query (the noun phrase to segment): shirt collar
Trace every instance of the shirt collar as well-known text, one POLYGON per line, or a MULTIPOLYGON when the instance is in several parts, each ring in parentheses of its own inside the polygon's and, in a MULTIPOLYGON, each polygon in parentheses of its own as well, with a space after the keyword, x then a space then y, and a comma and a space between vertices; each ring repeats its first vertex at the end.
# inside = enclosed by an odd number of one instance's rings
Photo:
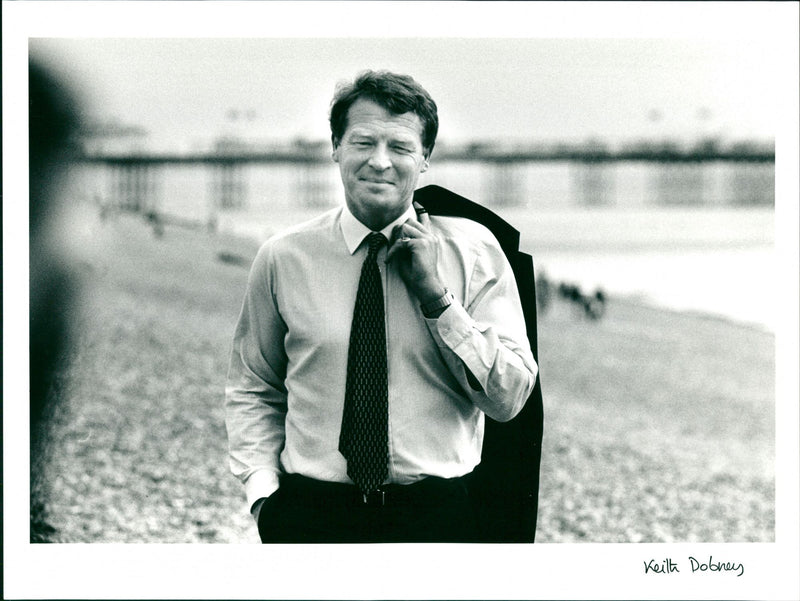
MULTIPOLYGON (((347 248, 351 255, 356 251, 364 239, 371 231, 352 214, 349 208, 345 205, 341 218, 341 228, 347 248)), ((389 240, 394 227, 416 216, 412 203, 407 210, 399 217, 383 228, 380 232, 389 240)))

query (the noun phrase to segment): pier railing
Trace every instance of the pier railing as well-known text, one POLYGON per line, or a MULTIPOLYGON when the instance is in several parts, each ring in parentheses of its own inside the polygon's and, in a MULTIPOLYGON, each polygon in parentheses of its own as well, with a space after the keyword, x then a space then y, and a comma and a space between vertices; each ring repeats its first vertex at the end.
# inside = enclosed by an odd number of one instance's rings
MULTIPOLYGON (((522 148, 509 150, 490 146, 472 146, 464 148, 436 148, 436 161, 466 162, 471 161, 490 163, 512 163, 565 161, 582 163, 613 162, 692 163, 727 162, 756 163, 775 163, 775 149, 761 148, 724 148, 636 147, 617 150, 568 146, 541 148, 522 148)), ((81 162, 114 165, 179 164, 208 164, 231 165, 288 163, 301 164, 321 164, 330 162, 329 152, 310 151, 301 147, 296 149, 252 150, 248 149, 238 150, 181 153, 169 152, 80 152, 75 157, 81 162)))

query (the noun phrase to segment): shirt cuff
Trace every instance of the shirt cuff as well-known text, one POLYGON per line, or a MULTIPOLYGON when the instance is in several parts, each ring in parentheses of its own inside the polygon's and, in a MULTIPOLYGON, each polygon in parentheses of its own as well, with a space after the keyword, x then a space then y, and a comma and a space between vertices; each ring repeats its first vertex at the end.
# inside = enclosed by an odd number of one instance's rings
POLYGON ((279 487, 279 480, 277 474, 268 470, 260 470, 253 473, 245 482, 245 489, 248 507, 252 508, 253 504, 259 499, 264 497, 268 497, 276 491, 279 487))
POLYGON ((457 300, 455 300, 436 318, 424 318, 437 346, 453 350, 470 335, 473 324, 473 320, 464 308, 457 300))

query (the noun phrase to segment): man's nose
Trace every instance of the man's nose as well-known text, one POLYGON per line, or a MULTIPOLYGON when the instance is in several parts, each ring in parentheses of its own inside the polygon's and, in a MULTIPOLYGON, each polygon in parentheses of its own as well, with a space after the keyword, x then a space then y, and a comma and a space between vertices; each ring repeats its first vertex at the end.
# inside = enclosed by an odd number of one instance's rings
POLYGON ((388 150, 385 144, 375 144, 369 158, 369 164, 371 168, 381 171, 385 170, 391 167, 391 162, 388 150))

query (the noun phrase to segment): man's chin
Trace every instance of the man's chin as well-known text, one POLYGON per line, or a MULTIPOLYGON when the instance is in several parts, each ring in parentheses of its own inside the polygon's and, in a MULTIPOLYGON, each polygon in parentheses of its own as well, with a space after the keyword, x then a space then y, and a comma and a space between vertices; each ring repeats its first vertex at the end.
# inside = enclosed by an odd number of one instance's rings
POLYGON ((408 208, 406 203, 395 193, 391 194, 361 194, 355 198, 353 202, 348 201, 351 212, 365 224, 373 229, 380 229, 378 226, 382 227, 395 219, 408 208))
POLYGON ((364 190, 359 194, 359 198, 362 204, 366 206, 373 206, 376 208, 384 208, 388 209, 401 203, 395 188, 388 186, 379 189, 372 188, 364 190))

